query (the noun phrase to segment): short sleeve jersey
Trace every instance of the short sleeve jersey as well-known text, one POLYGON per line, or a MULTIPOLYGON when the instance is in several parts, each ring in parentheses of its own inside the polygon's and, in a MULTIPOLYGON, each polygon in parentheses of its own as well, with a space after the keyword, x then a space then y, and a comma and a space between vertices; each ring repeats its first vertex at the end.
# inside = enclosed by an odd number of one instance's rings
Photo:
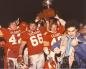
POLYGON ((27 42, 28 50, 28 54, 31 55, 35 54, 40 53, 43 51, 43 36, 40 30, 37 30, 33 32, 29 30, 29 31, 26 32, 22 34, 22 40, 27 42))
POLYGON ((58 40, 59 35, 60 37, 60 33, 55 32, 57 33, 48 32, 47 33, 44 37, 44 41, 48 41, 49 43, 48 49, 49 47, 50 49, 52 45, 53 47, 53 44, 57 42, 58 40))
POLYGON ((18 57, 19 53, 18 55, 19 51, 19 50, 21 39, 20 34, 21 36, 20 30, 12 31, 12 30, 8 28, 9 29, 3 29, 1 30, 3 34, 3 36, 5 40, 6 41, 5 46, 10 49, 9 54, 8 52, 8 57, 18 57))

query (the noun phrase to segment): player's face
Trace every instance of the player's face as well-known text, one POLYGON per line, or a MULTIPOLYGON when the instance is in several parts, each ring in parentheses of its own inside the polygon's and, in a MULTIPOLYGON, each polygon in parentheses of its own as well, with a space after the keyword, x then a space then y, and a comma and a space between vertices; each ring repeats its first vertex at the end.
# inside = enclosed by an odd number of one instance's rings
POLYGON ((31 31, 35 31, 37 28, 38 27, 34 24, 30 24, 30 29, 31 31))
POLYGON ((17 28, 17 24, 14 22, 13 21, 10 25, 11 30, 16 30, 17 28))
POLYGON ((74 27, 69 27, 67 30, 67 34, 71 36, 75 36, 77 32, 77 29, 74 27))
POLYGON ((57 28, 57 25, 53 24, 51 27, 51 31, 54 32, 56 32, 57 28))

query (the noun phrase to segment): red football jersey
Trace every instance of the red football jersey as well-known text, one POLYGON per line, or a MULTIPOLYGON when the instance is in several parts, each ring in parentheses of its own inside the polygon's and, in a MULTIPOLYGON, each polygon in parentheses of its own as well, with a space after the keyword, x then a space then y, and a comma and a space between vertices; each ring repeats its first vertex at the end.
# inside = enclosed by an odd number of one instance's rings
POLYGON ((20 30, 13 31, 10 29, 3 29, 0 31, 2 31, 4 39, 5 39, 5 46, 10 49, 7 53, 7 56, 10 57, 18 57, 19 53, 19 48, 21 40, 20 34, 20 30))
POLYGON ((39 29, 42 33, 43 34, 47 31, 46 27, 40 27, 39 29))
POLYGON ((49 48, 50 49, 52 45, 58 41, 58 37, 62 34, 55 32, 57 33, 48 32, 47 33, 44 37, 44 41, 48 41, 49 43, 48 49, 49 48))
POLYGON ((31 55, 35 54, 40 53, 43 51, 43 37, 41 32, 39 31, 41 30, 37 30, 33 32, 31 32, 30 30, 22 34, 22 40, 27 42, 28 50, 28 54, 31 55))

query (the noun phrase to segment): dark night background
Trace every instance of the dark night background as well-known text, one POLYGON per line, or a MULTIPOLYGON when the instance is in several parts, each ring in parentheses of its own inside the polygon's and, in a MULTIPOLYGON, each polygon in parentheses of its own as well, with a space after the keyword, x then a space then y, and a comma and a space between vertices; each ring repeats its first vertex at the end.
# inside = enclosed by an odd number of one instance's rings
MULTIPOLYGON (((40 12, 41 8, 42 10, 43 8, 42 4, 43 0, 0 0, 0 23, 2 26, 6 26, 8 23, 9 25, 9 23, 12 19, 20 17, 21 18, 22 18, 27 21, 31 20, 35 17, 38 12, 40 12)), ((61 17, 62 18, 66 20, 71 19, 76 19, 81 21, 85 19, 86 19, 86 0, 53 0, 53 6, 59 13, 59 14, 61 17)))

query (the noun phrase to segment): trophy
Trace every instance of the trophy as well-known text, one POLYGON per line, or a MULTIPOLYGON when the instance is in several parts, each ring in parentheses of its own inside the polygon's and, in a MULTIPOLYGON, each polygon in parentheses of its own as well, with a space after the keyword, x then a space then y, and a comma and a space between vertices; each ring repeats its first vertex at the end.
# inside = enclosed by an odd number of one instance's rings
POLYGON ((52 5, 52 1, 54 0, 44 0, 43 2, 43 6, 47 6, 45 7, 50 8, 50 5, 52 5))

